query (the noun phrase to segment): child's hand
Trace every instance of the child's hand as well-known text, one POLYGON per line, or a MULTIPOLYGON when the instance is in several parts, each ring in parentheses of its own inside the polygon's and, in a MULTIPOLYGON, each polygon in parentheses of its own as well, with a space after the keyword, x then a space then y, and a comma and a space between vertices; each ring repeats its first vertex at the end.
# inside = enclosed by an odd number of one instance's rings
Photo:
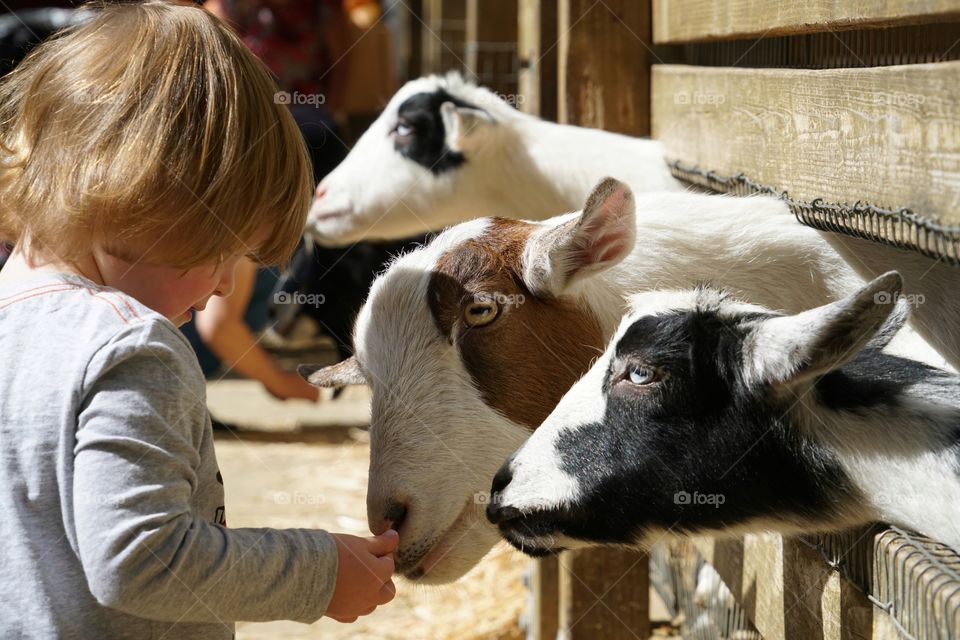
POLYGON ((395 530, 389 529, 377 537, 363 538, 345 534, 332 534, 337 546, 339 561, 335 590, 325 615, 341 622, 353 622, 360 616, 372 613, 377 606, 391 601, 397 592, 391 577, 395 568, 392 553, 398 546, 399 536, 395 530))

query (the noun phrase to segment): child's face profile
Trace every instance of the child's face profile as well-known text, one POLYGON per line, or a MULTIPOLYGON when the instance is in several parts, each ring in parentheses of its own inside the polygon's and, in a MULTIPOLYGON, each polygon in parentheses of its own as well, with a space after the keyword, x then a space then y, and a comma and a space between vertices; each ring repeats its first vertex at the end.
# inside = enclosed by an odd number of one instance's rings
POLYGON ((129 294, 148 307, 162 314, 178 327, 191 319, 191 309, 202 309, 212 295, 228 296, 233 290, 235 269, 243 256, 239 255, 227 257, 218 264, 205 264, 186 270, 182 268, 153 264, 142 261, 129 261, 105 252, 97 252, 97 262, 104 284, 129 294))

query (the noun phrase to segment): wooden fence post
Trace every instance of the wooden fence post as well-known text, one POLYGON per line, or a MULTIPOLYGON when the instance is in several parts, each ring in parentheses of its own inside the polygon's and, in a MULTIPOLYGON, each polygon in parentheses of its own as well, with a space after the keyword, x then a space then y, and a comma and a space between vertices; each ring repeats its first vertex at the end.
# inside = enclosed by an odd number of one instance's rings
POLYGON ((558 66, 557 49, 558 5, 557 0, 519 0, 519 20, 518 43, 519 67, 518 90, 522 99, 517 106, 523 111, 551 121, 556 121, 558 108, 557 77, 558 66))
POLYGON ((650 136, 650 83, 651 65, 654 60, 651 38, 651 5, 649 0, 559 0, 559 121, 598 128, 636 136, 650 136))
MULTIPOLYGON (((650 135, 650 68, 653 56, 650 50, 651 9, 649 0, 558 0, 558 121, 599 128, 637 136, 650 135)), ((606 549, 563 553, 560 562, 560 637, 572 640, 602 637, 612 639, 649 637, 649 560, 647 555, 625 550, 606 549)))
POLYGON ((548 557, 529 561, 529 581, 527 585, 530 591, 530 597, 528 601, 528 609, 524 615, 526 634, 527 640, 554 640, 558 637, 559 623, 559 561, 557 557, 548 557))
POLYGON ((609 549, 566 551, 560 557, 559 586, 560 601, 558 638, 565 640, 591 640, 598 637, 607 640, 646 640, 650 634, 649 589, 649 559, 647 555, 633 550, 609 549))
POLYGON ((518 61, 517 50, 518 26, 518 0, 467 0, 466 51, 465 61, 469 77, 474 79, 479 83, 508 98, 517 96, 518 61))
POLYGON ((423 0, 422 10, 423 16, 421 47, 422 53, 422 68, 420 74, 443 73, 453 70, 463 70, 465 62, 466 14, 466 0, 423 0))

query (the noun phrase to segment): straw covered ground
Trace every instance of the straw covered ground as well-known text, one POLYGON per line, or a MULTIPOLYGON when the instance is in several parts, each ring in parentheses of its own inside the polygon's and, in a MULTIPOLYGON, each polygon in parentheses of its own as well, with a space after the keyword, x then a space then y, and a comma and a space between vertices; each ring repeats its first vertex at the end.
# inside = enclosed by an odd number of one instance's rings
MULTIPOLYGON (((365 518, 365 493, 369 449, 365 431, 353 429, 332 442, 329 437, 283 442, 282 434, 263 434, 241 439, 229 433, 217 435, 216 450, 225 482, 227 519, 230 526, 314 527, 368 536, 365 518)), ((325 618, 311 626, 289 622, 238 624, 238 640, 273 640, 281 638, 309 638, 365 640, 518 639, 524 637, 516 623, 527 596, 519 578, 527 563, 519 554, 504 546, 498 547, 463 580, 444 588, 423 588, 398 579, 398 595, 392 603, 348 626, 325 618)))

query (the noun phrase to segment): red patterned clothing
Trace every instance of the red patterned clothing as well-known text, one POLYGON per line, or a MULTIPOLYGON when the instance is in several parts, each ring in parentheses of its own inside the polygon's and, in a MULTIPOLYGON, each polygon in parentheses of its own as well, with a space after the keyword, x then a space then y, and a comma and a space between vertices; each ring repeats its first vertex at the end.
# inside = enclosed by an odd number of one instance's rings
POLYGON ((308 94, 318 94, 323 92, 322 78, 336 61, 332 59, 325 45, 323 26, 342 11, 341 0, 224 0, 223 7, 230 21, 238 31, 245 43, 273 72, 281 89, 308 94))

